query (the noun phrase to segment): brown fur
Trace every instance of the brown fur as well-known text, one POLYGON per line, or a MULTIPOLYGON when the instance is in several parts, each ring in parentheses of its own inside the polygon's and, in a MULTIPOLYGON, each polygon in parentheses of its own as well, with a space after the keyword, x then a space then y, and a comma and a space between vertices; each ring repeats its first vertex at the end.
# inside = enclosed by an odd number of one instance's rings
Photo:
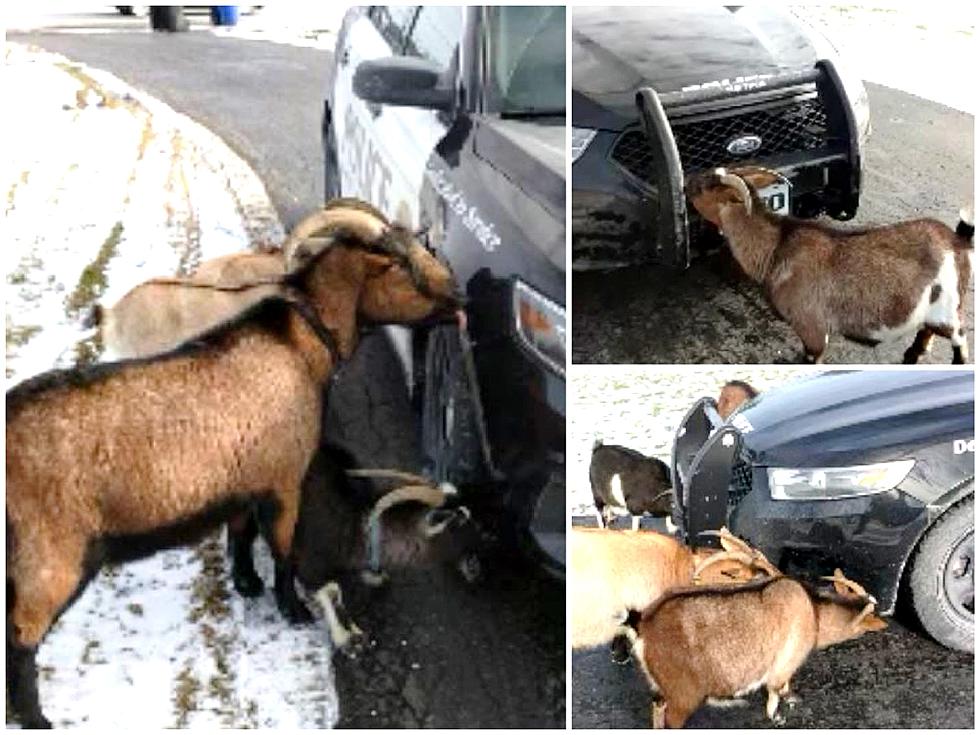
MULTIPOLYGON (((51 371, 7 392, 6 455, 6 513, 12 543, 7 558, 8 589, 15 589, 13 607, 8 609, 8 646, 35 647, 83 580, 85 558, 92 544, 105 537, 150 532, 231 500, 265 495, 275 503, 270 538, 277 561, 289 559, 302 482, 320 439, 321 387, 334 367, 334 358, 304 319, 283 302, 263 302, 237 321, 218 328, 185 348, 153 359, 129 361, 87 370, 51 371)), ((348 357, 357 342, 357 319, 412 322, 455 305, 450 276, 444 270, 430 288, 439 298, 421 295, 413 286, 413 277, 401 259, 341 245, 324 250, 295 280, 298 289, 308 297, 321 321, 335 334, 341 356, 348 357)))
POLYGON ((259 280, 285 276, 285 260, 280 252, 267 253, 236 253, 203 262, 192 276, 186 279, 176 278, 152 279, 133 288, 110 309, 101 309, 101 342, 115 359, 149 356, 171 350, 187 340, 234 317, 267 297, 284 294, 283 286, 267 285, 242 290, 228 291, 190 287, 182 284, 216 284, 222 286, 237 286, 259 280))
MULTIPOLYGON (((650 531, 619 531, 607 529, 571 528, 569 590, 572 611, 571 642, 573 648, 586 648, 608 643, 616 635, 627 610, 643 610, 671 588, 692 584, 695 566, 718 550, 709 548, 692 550, 674 537, 650 531)), ((705 582, 733 581, 719 565, 705 575, 705 582)))
MULTIPOLYGON (((953 253, 958 276, 960 326, 964 326, 966 298, 971 276, 970 255, 972 244, 935 219, 919 219, 886 226, 848 230, 774 214, 765 207, 754 190, 775 180, 773 173, 752 166, 729 171, 748 183, 752 210, 750 215, 738 191, 722 182, 714 171, 701 174, 688 181, 687 191, 695 208, 722 231, 742 269, 755 281, 762 284, 773 307, 797 332, 809 357, 820 362, 830 334, 839 334, 861 341, 872 339, 872 333, 884 328, 895 328, 905 324, 928 285, 936 278, 945 255, 953 253)), ((948 325, 927 325, 934 331, 948 325)))
POLYGON ((885 622, 867 611, 867 599, 840 594, 820 594, 791 578, 779 577, 746 584, 672 590, 645 611, 636 625, 637 640, 634 650, 652 684, 660 693, 663 702, 653 710, 667 727, 682 727, 690 715, 709 698, 729 698, 761 685, 768 689, 767 714, 776 720, 779 698, 789 693, 790 679, 815 648, 822 648, 886 627, 885 622))
POLYGON ((723 420, 727 420, 743 403, 754 398, 758 395, 758 391, 748 384, 742 381, 729 381, 722 388, 716 403, 717 410, 720 416, 723 420))

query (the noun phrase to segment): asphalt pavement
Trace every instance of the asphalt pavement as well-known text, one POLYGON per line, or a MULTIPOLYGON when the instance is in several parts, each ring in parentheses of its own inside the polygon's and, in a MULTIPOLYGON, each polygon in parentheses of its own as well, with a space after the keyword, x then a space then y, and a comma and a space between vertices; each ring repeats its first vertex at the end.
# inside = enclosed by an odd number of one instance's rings
MULTIPOLYGON (((390 588, 351 607, 355 620, 377 642, 352 658, 336 657, 341 727, 488 727, 557 728, 565 725, 564 584, 537 576, 524 565, 501 561, 484 584, 469 588, 454 574, 440 570, 394 574, 390 588)), ((87 21, 85 33, 55 31, 10 34, 11 40, 33 44, 109 72, 159 98, 214 131, 253 167, 262 179, 286 229, 323 202, 323 159, 320 130, 326 79, 333 54, 324 50, 217 36, 203 30, 172 34, 148 34, 138 22, 106 17, 107 30, 87 21)))
MULTIPOLYGON (((800 362, 803 348, 794 332, 773 313, 759 287, 740 275, 725 247, 700 257, 684 272, 648 265, 608 271, 575 272, 572 280, 573 361, 577 363, 773 363, 800 362)), ((859 211, 852 223, 856 225, 882 224, 919 217, 933 217, 955 227, 960 208, 973 201, 974 116, 892 89, 868 83, 873 131, 865 155, 864 184, 859 211)), ((912 339, 867 348, 834 335, 824 358, 831 364, 898 363, 912 339)), ((949 363, 953 354, 948 340, 936 339, 933 351, 923 362, 949 363)), ((974 293, 971 285, 967 314, 968 334, 971 348, 974 340, 974 293)))

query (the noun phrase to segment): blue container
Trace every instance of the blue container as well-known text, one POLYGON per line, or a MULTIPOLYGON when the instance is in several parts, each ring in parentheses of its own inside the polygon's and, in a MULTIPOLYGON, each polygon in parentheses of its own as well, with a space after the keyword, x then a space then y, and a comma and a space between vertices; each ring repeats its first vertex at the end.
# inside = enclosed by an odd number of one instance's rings
POLYGON ((217 26, 233 26, 237 24, 239 17, 239 13, 238 6, 212 6, 211 13, 212 23, 217 26))

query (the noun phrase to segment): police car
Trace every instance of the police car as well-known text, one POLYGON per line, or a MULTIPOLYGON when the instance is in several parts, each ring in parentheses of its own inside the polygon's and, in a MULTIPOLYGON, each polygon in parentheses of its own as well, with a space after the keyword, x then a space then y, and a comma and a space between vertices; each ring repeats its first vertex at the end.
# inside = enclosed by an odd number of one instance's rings
POLYGON ((404 368, 405 382, 421 426, 423 457, 436 478, 452 480, 476 497, 500 500, 508 519, 550 569, 560 571, 564 564, 565 326, 565 7, 374 6, 351 9, 345 16, 338 38, 324 106, 325 196, 354 196, 371 202, 390 217, 424 232, 432 249, 450 265, 466 297, 466 329, 443 324, 415 331, 386 326, 388 337, 404 368))
POLYGON ((676 435, 672 463, 675 499, 674 520, 690 544, 704 545, 709 540, 700 532, 726 526, 764 553, 783 570, 808 576, 830 574, 838 566, 877 598, 880 612, 890 614, 904 593, 923 626, 938 641, 955 649, 974 651, 974 377, 971 371, 870 371, 832 372, 797 380, 762 394, 744 405, 724 423, 719 417, 712 398, 703 398, 691 408, 676 435))

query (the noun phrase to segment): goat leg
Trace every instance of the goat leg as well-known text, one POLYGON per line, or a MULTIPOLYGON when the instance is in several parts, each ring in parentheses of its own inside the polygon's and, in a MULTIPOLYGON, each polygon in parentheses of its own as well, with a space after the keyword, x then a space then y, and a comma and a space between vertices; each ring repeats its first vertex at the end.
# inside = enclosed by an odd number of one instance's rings
POLYGON ((259 532, 258 524, 252 513, 247 512, 230 519, 228 523, 228 552, 232 560, 232 579, 235 590, 243 597, 248 598, 258 597, 263 593, 264 583, 255 570, 252 553, 253 543, 259 532))
POLYGON ((291 559, 277 559, 275 561, 275 592, 277 607, 285 618, 292 624, 297 625, 312 622, 313 616, 309 610, 299 597, 295 585, 295 565, 291 559))
POLYGON ((775 725, 779 726, 785 724, 785 717, 779 711, 780 695, 777 689, 769 688, 768 693, 766 712, 768 717, 775 725))
POLYGON ((917 364, 923 355, 930 350, 934 334, 933 330, 928 327, 924 327, 917 332, 913 343, 905 352, 903 356, 903 364, 917 364))
POLYGON ((6 670, 7 684, 11 708, 18 718, 24 729, 51 729, 52 725, 41 710, 37 686, 36 646, 20 646, 7 635, 6 670))
POLYGON ((651 725, 653 729, 666 729, 666 702, 662 701, 654 700, 651 706, 651 725))
POLYGON ((353 640, 357 640, 363 637, 363 633, 356 624, 352 622, 343 604, 341 589, 336 582, 328 582, 316 592, 315 597, 323 610, 332 644, 336 650, 342 650, 348 648, 353 640))

